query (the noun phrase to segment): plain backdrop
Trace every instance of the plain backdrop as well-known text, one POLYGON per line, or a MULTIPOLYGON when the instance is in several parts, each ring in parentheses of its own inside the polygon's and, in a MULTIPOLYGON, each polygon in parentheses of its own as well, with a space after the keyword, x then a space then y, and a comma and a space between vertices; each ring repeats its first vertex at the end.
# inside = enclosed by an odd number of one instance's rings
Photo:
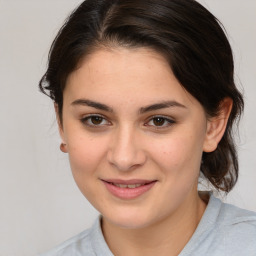
MULTIPOLYGON (((93 208, 79 192, 73 180, 69 167, 67 155, 60 152, 59 147, 60 141, 55 120, 52 102, 38 91, 38 82, 45 71, 49 47, 55 35, 66 17, 82 0, 0 0, 0 169, 1 173, 0 188, 0 256, 32 256, 44 251, 67 239, 90 226, 98 213, 93 208)), ((236 81, 244 91, 246 107, 240 126, 239 153, 241 171, 238 184, 225 200, 241 207, 256 211, 256 117, 255 113, 256 107, 256 52, 255 48, 256 42, 256 0, 201 0, 201 2, 220 19, 226 28, 234 52, 236 69, 236 81)))

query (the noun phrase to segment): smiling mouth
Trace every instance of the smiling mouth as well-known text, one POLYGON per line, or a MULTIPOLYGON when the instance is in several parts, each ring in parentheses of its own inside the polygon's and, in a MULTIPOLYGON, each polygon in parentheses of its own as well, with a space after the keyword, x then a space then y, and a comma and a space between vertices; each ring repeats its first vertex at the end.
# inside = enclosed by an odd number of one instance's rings
POLYGON ((109 192, 116 197, 120 198, 121 199, 134 199, 142 195, 148 191, 154 186, 157 181, 155 180, 150 181, 146 180, 125 180, 127 181, 119 180, 102 180, 102 181, 109 192))
POLYGON ((147 183, 143 183, 131 184, 121 184, 109 182, 108 183, 117 187, 124 188, 128 188, 132 189, 140 187, 150 183, 152 182, 147 183))

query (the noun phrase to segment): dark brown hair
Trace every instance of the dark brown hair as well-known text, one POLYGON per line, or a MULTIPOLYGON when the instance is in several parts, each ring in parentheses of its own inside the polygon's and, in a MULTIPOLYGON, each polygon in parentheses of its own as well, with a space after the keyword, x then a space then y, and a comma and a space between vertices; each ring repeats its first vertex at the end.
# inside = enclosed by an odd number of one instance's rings
POLYGON ((216 116, 223 98, 230 97, 233 101, 233 106, 225 133, 216 150, 210 153, 203 153, 201 171, 206 178, 218 189, 228 192, 232 189, 238 179, 238 161, 232 133, 232 128, 235 121, 241 114, 243 110, 243 99, 236 87, 234 81, 234 72, 232 50, 220 23, 210 12, 197 2, 192 0, 86 0, 70 15, 58 33, 50 49, 48 69, 40 82, 40 90, 49 96, 58 104, 60 118, 62 118, 63 94, 67 78, 78 66, 81 59, 99 47, 114 47, 119 46, 128 48, 139 47, 149 47, 161 54, 167 59, 174 74, 184 88, 199 101, 209 116, 216 116))

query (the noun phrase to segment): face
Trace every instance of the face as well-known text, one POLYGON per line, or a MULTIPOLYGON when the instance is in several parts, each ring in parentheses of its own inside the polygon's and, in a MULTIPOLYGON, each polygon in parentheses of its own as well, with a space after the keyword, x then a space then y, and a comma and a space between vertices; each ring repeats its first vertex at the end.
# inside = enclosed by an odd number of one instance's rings
POLYGON ((69 154, 71 167, 74 178, 79 188, 84 195, 106 220, 116 225, 127 228, 135 228, 146 227, 171 216, 181 208, 186 209, 190 202, 194 202, 197 197, 197 185, 202 153, 207 143, 207 131, 208 123, 203 109, 199 102, 184 90, 173 74, 168 64, 162 56, 149 49, 142 48, 134 49, 126 49, 119 48, 108 50, 99 50, 90 55, 81 63, 80 67, 69 76, 64 92, 63 117, 63 123, 60 128, 61 137, 66 144, 65 149, 69 154))

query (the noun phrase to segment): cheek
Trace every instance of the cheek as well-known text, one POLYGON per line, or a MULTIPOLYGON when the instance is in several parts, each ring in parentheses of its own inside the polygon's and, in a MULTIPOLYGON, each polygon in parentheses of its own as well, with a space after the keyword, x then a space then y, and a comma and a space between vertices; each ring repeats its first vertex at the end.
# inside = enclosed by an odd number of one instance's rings
POLYGON ((97 168, 97 167, 105 153, 105 148, 107 144, 108 143, 104 143, 104 140, 97 140, 88 136, 83 136, 85 137, 79 136, 73 136, 75 137, 69 139, 68 150, 71 168, 74 175, 75 176, 86 176, 93 173, 97 168))
POLYGON ((163 142, 159 143, 159 141, 153 142, 151 148, 151 155, 153 159, 158 162, 163 164, 172 165, 180 165, 180 163, 187 160, 186 158, 189 156, 189 151, 190 145, 186 144, 184 140, 184 138, 180 138, 176 137, 177 138, 168 138, 163 141, 163 142))
POLYGON ((75 136, 69 139, 68 149, 70 165, 73 177, 78 187, 84 196, 93 204, 94 200, 97 196, 97 191, 94 190, 96 180, 96 183, 98 179, 97 175, 97 171, 104 157, 107 143, 104 143, 104 140, 97 140, 88 136, 75 136))
POLYGON ((151 149, 150 153, 151 157, 157 164, 161 166, 163 170, 167 171, 173 174, 177 173, 179 174, 182 172, 189 172, 193 171, 194 173, 199 171, 201 155, 202 155, 202 136, 197 134, 190 134, 187 132, 179 134, 173 134, 165 138, 161 142, 157 141, 151 140, 151 149))

